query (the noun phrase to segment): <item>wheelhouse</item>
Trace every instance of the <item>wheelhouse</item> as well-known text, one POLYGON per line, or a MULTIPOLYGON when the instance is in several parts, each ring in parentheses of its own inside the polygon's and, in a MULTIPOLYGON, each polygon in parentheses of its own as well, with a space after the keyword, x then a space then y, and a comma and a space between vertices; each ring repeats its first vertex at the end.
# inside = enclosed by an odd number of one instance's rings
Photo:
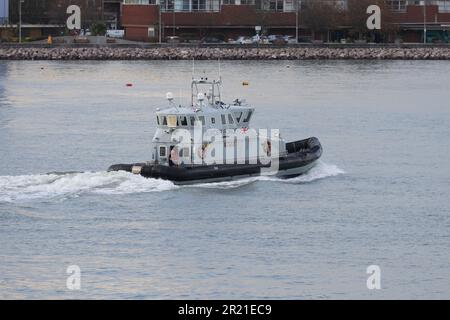
POLYGON ((193 79, 191 85, 191 106, 176 106, 173 102, 173 97, 171 93, 166 94, 169 101, 169 107, 161 110, 157 109, 156 116, 157 129, 153 141, 153 155, 152 160, 162 164, 173 165, 174 158, 181 159, 192 159, 193 153, 197 151, 200 146, 196 146, 189 148, 176 149, 176 144, 172 139, 172 133, 178 129, 185 129, 190 131, 193 137, 195 127, 201 125, 203 133, 209 129, 217 129, 221 131, 225 134, 227 129, 235 129, 248 128, 254 111, 252 107, 246 105, 244 101, 237 99, 231 104, 224 103, 221 99, 221 80, 208 80, 208 78, 200 78, 199 80, 193 79))

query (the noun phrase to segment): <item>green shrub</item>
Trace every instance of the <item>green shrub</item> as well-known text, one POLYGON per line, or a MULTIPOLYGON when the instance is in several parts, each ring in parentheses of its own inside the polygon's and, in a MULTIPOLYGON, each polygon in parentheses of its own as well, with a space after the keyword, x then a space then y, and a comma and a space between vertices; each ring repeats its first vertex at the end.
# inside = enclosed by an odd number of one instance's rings
POLYGON ((91 34, 94 36, 104 36, 106 33, 106 26, 104 23, 98 22, 100 23, 94 23, 92 24, 90 30, 91 28, 91 34))

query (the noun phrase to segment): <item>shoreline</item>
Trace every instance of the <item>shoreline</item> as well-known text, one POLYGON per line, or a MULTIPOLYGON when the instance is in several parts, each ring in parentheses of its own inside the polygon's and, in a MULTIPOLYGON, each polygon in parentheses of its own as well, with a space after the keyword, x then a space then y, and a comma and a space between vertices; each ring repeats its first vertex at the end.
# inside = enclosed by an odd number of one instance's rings
POLYGON ((450 46, 419 46, 415 47, 405 46, 389 47, 383 46, 353 46, 349 47, 315 46, 258 47, 232 47, 218 46, 196 47, 172 46, 144 47, 82 46, 84 47, 62 46, 51 47, 47 46, 0 46, 0 60, 193 60, 279 60, 450 60, 450 46))

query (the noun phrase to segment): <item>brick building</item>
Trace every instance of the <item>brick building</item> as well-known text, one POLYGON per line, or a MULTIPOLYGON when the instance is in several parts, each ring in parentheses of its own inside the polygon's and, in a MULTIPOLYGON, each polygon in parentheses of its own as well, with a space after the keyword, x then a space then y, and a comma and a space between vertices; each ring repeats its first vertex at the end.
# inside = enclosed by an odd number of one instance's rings
MULTIPOLYGON (((89 28, 94 23, 104 22, 104 7, 106 3, 113 1, 95 0, 22 0, 21 9, 19 10, 19 0, 9 0, 9 15, 8 24, 3 26, 13 32, 17 33, 17 29, 19 24, 19 20, 21 20, 23 38, 28 37, 34 39, 51 35, 60 35, 65 29, 66 22, 68 15, 66 12, 68 6, 73 5, 78 5, 81 10, 81 16, 82 28, 89 28), (20 10, 21 12, 21 19, 19 15, 20 10)), ((120 10, 121 1, 117 0, 117 4, 120 10)))
MULTIPOLYGON (((160 36, 163 41, 166 37, 176 35, 185 38, 201 38, 208 35, 218 35, 224 38, 235 37, 241 35, 255 35, 255 26, 260 26, 269 34, 276 34, 295 35, 297 27, 301 36, 310 34, 306 27, 302 26, 297 9, 301 10, 301 0, 284 0, 123 0, 121 21, 127 39, 142 41, 158 41, 160 36)), ((398 25, 398 36, 406 42, 423 42, 424 25, 426 25, 428 41, 448 41, 447 33, 450 26, 450 0, 427 0, 424 8, 424 0, 386 0, 393 13, 393 24, 398 25)), ((345 9, 347 5, 347 0, 315 0, 319 1, 331 1, 345 9)), ((316 33, 315 38, 324 39, 323 35, 316 33)), ((342 31, 350 26, 341 26, 342 31)))
POLYGON ((448 32, 450 29, 450 0, 431 1, 427 1, 427 6, 423 7, 423 1, 407 1, 394 1, 397 5, 393 7, 394 13, 395 23, 399 25, 400 29, 400 36, 404 42, 423 42, 424 28, 426 28, 427 42, 448 42, 448 32))
POLYGON ((178 35, 184 37, 198 39, 208 35, 220 35, 224 38, 255 34, 255 25, 267 28, 270 32, 282 34, 291 34, 296 24, 295 0, 275 0, 271 1, 255 0, 152 0, 125 0, 122 9, 122 25, 125 29, 127 39, 146 41, 155 40, 159 37, 159 30, 160 26, 162 40, 168 36, 178 35))
POLYGON ((104 21, 107 25, 107 29, 119 29, 120 27, 121 9, 122 0, 104 0, 103 9, 103 13, 104 21))
MULTIPOLYGON (((142 41, 163 41, 169 36, 176 35, 188 40, 200 39, 206 36, 213 36, 225 39, 245 35, 250 36, 255 35, 255 27, 259 26, 267 34, 295 35, 297 30, 300 37, 309 40, 337 40, 348 35, 351 26, 343 25, 333 30, 328 30, 327 36, 322 32, 311 32, 301 21, 302 3, 308 0, 22 0, 22 36, 34 39, 51 35, 58 35, 65 30, 67 15, 66 10, 69 5, 75 4, 81 7, 82 29, 88 28, 94 23, 105 23, 108 29, 124 28, 126 39, 142 41)), ((393 14, 392 24, 398 26, 396 36, 401 38, 406 42, 423 42, 424 26, 426 26, 428 42, 437 41, 447 42, 450 25, 450 0, 426 0, 426 7, 423 0, 385 0, 393 14)), ((8 29, 10 34, 16 34, 19 19, 18 0, 0 0, 3 30, 8 29)), ((311 0, 331 3, 345 11, 350 0, 311 0)), ((384 39, 394 41, 396 37, 389 37, 384 39)))

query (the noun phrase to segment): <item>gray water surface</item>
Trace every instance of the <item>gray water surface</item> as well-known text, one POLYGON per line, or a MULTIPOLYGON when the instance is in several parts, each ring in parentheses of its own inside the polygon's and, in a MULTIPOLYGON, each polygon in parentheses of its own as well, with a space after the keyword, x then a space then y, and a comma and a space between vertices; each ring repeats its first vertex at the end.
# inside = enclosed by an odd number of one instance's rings
MULTIPOLYGON (((143 161, 150 158, 150 143, 155 127, 154 110, 167 104, 164 98, 167 91, 188 102, 191 71, 191 61, 125 62, 48 62, 2 61, 0 70, 0 298, 195 298, 283 298, 287 299, 338 298, 450 298, 450 138, 450 63, 443 61, 237 61, 220 63, 226 101, 242 97, 257 108, 251 124, 257 128, 278 128, 286 138, 294 140, 316 135, 321 140, 324 150, 322 161, 307 175, 287 181, 267 178, 255 178, 234 182, 178 187, 169 182, 143 178, 124 173, 108 173, 104 170, 112 163, 143 161), (77 264, 81 269, 81 291, 66 289, 66 267, 77 264), (366 269, 370 264, 381 267, 381 290, 368 290, 366 269), (250 86, 241 86, 246 79, 250 86)), ((218 70, 217 62, 197 62, 197 73, 215 76, 218 70)))

